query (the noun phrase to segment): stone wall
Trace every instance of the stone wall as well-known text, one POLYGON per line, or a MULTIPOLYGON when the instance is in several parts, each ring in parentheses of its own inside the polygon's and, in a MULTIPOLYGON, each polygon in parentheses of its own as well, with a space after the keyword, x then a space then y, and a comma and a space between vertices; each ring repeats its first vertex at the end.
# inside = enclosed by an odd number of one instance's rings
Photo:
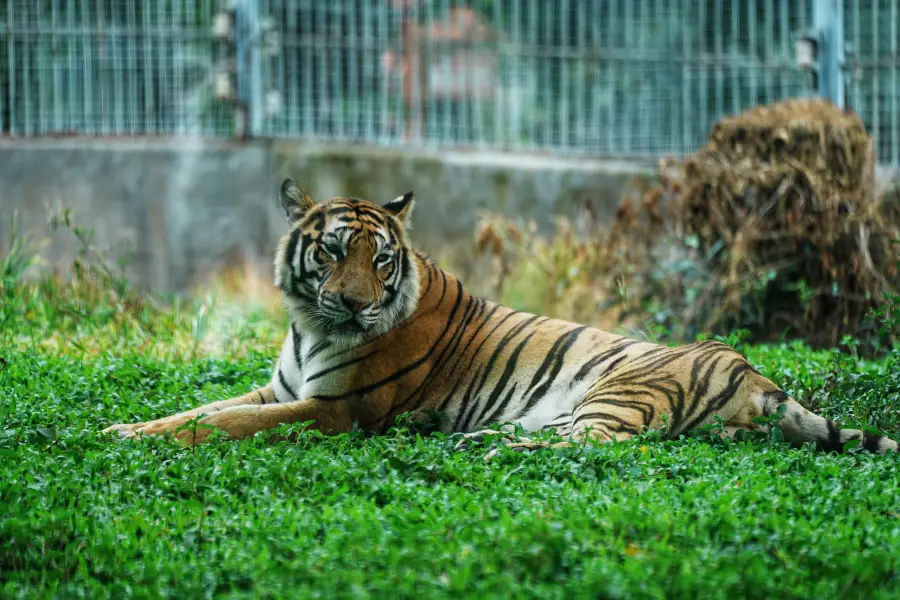
POLYGON ((557 213, 574 215, 576 207, 590 199, 601 219, 613 216, 622 187, 634 177, 653 177, 653 164, 618 161, 470 152, 402 150, 363 146, 310 144, 297 141, 260 141, 246 142, 155 140, 2 140, 0 146, 0 246, 5 252, 14 213, 18 229, 51 239, 44 253, 49 264, 61 269, 69 268, 76 245, 70 231, 48 232, 47 223, 50 214, 69 208, 77 224, 96 229, 96 247, 108 250, 110 261, 126 260, 128 277, 138 286, 168 292, 185 292, 224 265, 249 260, 268 271, 276 242, 287 229, 276 197, 279 184, 287 175, 296 178, 318 200, 345 194, 383 203, 412 188, 418 198, 412 240, 468 281, 480 275, 473 255, 472 242, 478 210, 487 209, 535 221, 548 232, 557 213))

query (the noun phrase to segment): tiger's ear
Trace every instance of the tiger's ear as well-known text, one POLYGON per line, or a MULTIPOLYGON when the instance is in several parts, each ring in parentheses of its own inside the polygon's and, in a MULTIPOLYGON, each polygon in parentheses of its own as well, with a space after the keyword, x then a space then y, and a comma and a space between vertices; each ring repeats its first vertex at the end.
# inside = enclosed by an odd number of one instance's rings
POLYGON ((410 191, 397 198, 381 206, 406 225, 409 225, 410 216, 415 203, 414 192, 410 191))
POLYGON ((314 204, 308 193, 293 179, 287 177, 282 184, 280 190, 280 199, 282 206, 285 211, 288 221, 292 225, 299 221, 314 204))

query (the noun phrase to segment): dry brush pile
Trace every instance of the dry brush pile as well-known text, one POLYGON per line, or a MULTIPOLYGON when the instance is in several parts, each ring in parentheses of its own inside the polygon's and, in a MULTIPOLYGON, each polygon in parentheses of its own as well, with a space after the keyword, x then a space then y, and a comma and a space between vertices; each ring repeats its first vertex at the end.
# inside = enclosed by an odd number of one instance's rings
MULTIPOLYGON (((859 117, 820 100, 790 100, 722 119, 710 132, 706 145, 680 162, 661 164, 659 182, 627 189, 612 224, 604 228, 588 217, 579 229, 563 219, 553 240, 543 240, 531 230, 489 215, 478 232, 478 248, 492 252, 505 272, 536 271, 546 278, 538 303, 542 309, 583 322, 644 328, 656 324, 677 339, 692 339, 699 333, 727 334, 740 328, 749 330, 754 341, 801 337, 817 347, 837 344, 844 335, 866 336, 862 317, 899 288, 900 221, 876 196, 872 142, 859 117)), ((498 284, 498 291, 507 298, 518 274, 514 273, 498 284)))

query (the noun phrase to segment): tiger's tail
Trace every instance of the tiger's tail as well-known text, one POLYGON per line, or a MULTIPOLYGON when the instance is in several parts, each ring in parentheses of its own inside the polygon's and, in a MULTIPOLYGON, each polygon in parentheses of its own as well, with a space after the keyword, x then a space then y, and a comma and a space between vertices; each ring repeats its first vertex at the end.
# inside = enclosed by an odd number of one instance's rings
POLYGON ((797 445, 807 442, 813 442, 823 450, 841 452, 854 446, 858 446, 870 452, 882 454, 888 451, 900 452, 900 444, 884 435, 857 429, 841 429, 839 424, 807 410, 783 391, 764 393, 763 402, 763 414, 772 415, 782 412, 782 418, 776 423, 781 429, 786 440, 797 445))

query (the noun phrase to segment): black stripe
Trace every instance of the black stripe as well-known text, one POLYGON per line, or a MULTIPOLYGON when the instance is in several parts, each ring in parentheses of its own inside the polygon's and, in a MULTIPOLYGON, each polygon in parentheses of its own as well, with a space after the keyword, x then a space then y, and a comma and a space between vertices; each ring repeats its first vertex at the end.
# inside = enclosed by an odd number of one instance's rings
POLYGON ((331 342, 329 338, 324 338, 317 342, 311 347, 309 352, 305 359, 308 361, 312 361, 315 356, 316 356, 331 345, 331 342))
POLYGON ((298 262, 299 266, 299 272, 296 277, 303 282, 315 276, 315 272, 306 270, 306 255, 312 241, 311 237, 304 235, 300 241, 299 258, 298 262))
MULTIPOLYGON (((618 432, 625 432, 634 435, 638 435, 639 431, 622 419, 610 414, 602 412, 592 412, 579 415, 572 423, 573 430, 581 422, 589 419, 597 421, 604 425, 611 423, 615 425, 615 430, 611 427, 607 426, 608 430, 613 433, 618 432)), ((587 427, 592 426, 589 423, 587 427)))
POLYGON ((345 368, 354 364, 358 363, 371 357, 378 353, 378 352, 374 350, 366 354, 358 356, 334 366, 329 367, 305 377, 305 382, 309 382, 331 373, 345 368))
POLYGON ((291 328, 293 349, 293 355, 297 366, 298 372, 302 373, 302 366, 303 362, 302 357, 302 337, 297 331, 293 324, 291 324, 291 328))
POLYGON ((364 225, 368 225, 374 228, 378 229, 383 228, 384 224, 382 218, 375 218, 371 215, 358 212, 358 221, 364 225))
MULTIPOLYGON (((469 335, 466 345, 457 355, 457 359, 453 366, 449 368, 448 375, 452 377, 460 363, 466 356, 469 348, 480 332, 485 325, 489 324, 493 315, 500 307, 499 305, 494 305, 490 312, 484 317, 475 332, 469 335)), ((438 406, 437 410, 440 411, 444 410, 449 402, 455 397, 455 393, 461 383, 465 380, 464 376, 468 372, 460 373, 456 376, 456 382, 450 392, 438 406)), ((481 303, 481 307, 476 318, 480 319, 484 309, 487 304, 484 300, 478 299, 481 303)), ((469 366, 473 362, 469 360, 469 366)), ((477 349, 473 356, 477 354, 477 349)), ((471 388, 471 382, 469 387, 471 388)))
POLYGON ((383 304, 386 306, 390 306, 396 302, 400 297, 398 293, 398 288, 404 281, 410 277, 411 266, 405 249, 401 248, 398 259, 390 263, 392 269, 387 278, 388 282, 384 286, 384 292, 387 297, 383 304), (398 269, 396 265, 398 261, 400 265, 398 269))
POLYGON ((535 373, 525 392, 526 399, 522 414, 526 414, 549 390, 557 378, 564 364, 565 355, 578 338, 581 333, 587 329, 584 327, 578 327, 567 332, 557 338, 544 361, 535 373), (551 369, 548 377, 540 386, 535 387, 547 369, 551 369))
POLYGON ((356 213, 356 209, 346 206, 338 206, 328 210, 327 215, 331 217, 335 217, 346 214, 351 213, 356 213))
POLYGON ((459 410, 455 420, 451 429, 454 431, 461 431, 459 423, 475 403, 471 401, 479 377, 484 368, 483 365, 478 367, 474 375, 469 381, 469 383, 459 405, 459 410))
POLYGON ((881 441, 883 440, 884 436, 878 435, 866 435, 864 434, 862 447, 866 450, 873 453, 878 453, 881 441))
POLYGON ((766 398, 774 401, 778 404, 782 404, 790 400, 790 396, 785 391, 781 390, 776 390, 765 394, 766 398))
POLYGON ((548 426, 555 424, 558 422, 563 422, 571 419, 573 413, 569 412, 560 413, 554 417, 548 422, 548 426))
POLYGON ((361 217, 366 216, 378 220, 378 225, 383 225, 384 219, 383 213, 378 209, 374 207, 363 204, 359 204, 355 206, 356 213, 361 217))
POLYGON ((636 382, 647 376, 648 373, 653 374, 663 367, 668 365, 682 358, 691 351, 689 347, 672 349, 666 348, 666 353, 649 361, 642 361, 643 357, 639 357, 627 365, 620 374, 615 375, 606 380, 611 384, 628 384, 636 382))
MULTIPOLYGON (((691 378, 688 392, 688 396, 693 399, 701 398, 707 394, 711 382, 716 368, 723 357, 723 355, 704 355, 694 360, 694 366, 691 371, 691 378), (702 374, 699 373, 702 365, 705 365, 707 360, 712 357, 712 359, 702 374)), ((685 402, 683 400, 673 412, 671 416, 672 423, 679 423, 690 415, 684 413, 685 402)))
MULTIPOLYGON (((483 371, 485 365, 481 365, 475 375, 471 380, 466 392, 461 402, 459 411, 456 419, 454 423, 453 430, 458 430, 461 420, 473 407, 467 403, 476 389, 480 389, 481 386, 476 384, 478 380, 478 374, 483 371)), ((518 311, 510 310, 510 312, 496 323, 491 331, 485 335, 473 353, 470 360, 470 364, 476 364, 476 358, 484 345, 498 329, 509 319, 515 315, 521 314, 518 311)), ((491 312, 485 322, 486 325, 494 311, 491 312)), ((470 339, 474 340, 475 335, 470 339)), ((495 310, 501 307, 497 306, 495 310)))
POLYGON ((479 416, 475 419, 475 423, 489 422, 503 414, 512 396, 512 392, 516 387, 515 382, 510 392, 496 408, 488 414, 487 410, 494 405, 513 375, 518 364, 519 357, 522 351, 529 342, 536 331, 532 331, 524 340, 517 345, 507 362, 499 382, 494 388, 491 395, 485 404, 479 416))
POLYGON ((469 295, 466 307, 461 319, 449 341, 432 364, 429 372, 420 384, 402 401, 393 405, 392 412, 400 412, 424 390, 438 374, 442 373, 446 355, 448 361, 454 356, 463 339, 466 330, 478 308, 476 299, 469 295))
POLYGON ((260 403, 261 404, 265 405, 266 403, 264 395, 258 390, 256 392, 259 397, 260 403))
POLYGON ((316 296, 311 295, 303 290, 297 285, 295 280, 291 293, 295 296, 309 304, 313 305, 317 304, 316 296))
POLYGON ((487 379, 495 364, 506 345, 526 327, 541 317, 533 315, 528 318, 515 325, 507 332, 504 335, 493 350, 488 358, 481 380, 475 390, 474 397, 474 401, 468 415, 462 425, 464 429, 469 429, 471 418, 477 409, 478 401, 487 379))
POLYGON ((427 276, 428 276, 426 284, 425 289, 421 296, 422 298, 426 298, 431 289, 433 282, 433 269, 430 263, 426 262, 425 264, 427 276))
MULTIPOLYGON (((633 396, 651 396, 661 395, 666 399, 669 410, 669 417, 672 422, 679 422, 686 397, 686 393, 681 383, 668 376, 659 376, 637 383, 630 384, 631 389, 609 389, 605 387, 597 391, 601 393, 594 397, 598 399, 608 394, 614 397, 633 396)), ((649 425, 656 414, 656 407, 648 404, 652 411, 648 416, 645 424, 649 425)), ((634 399, 635 404, 644 404, 634 399)))
MULTIPOLYGON (((484 326, 490 324, 491 318, 500 307, 499 305, 494 305, 490 312, 482 317, 485 308, 487 304, 484 300, 478 298, 477 300, 480 304, 479 309, 473 318, 482 320, 474 332, 468 332, 466 344, 457 354, 457 358, 453 365, 445 371, 450 378, 456 375, 457 383, 454 387, 454 390, 464 378, 467 372, 457 373, 457 369, 462 361, 465 360, 469 349, 471 345, 477 338, 484 326)), ((440 405, 439 411, 450 401, 453 396, 450 393, 440 405)), ((468 366, 471 366, 474 358, 481 346, 473 353, 473 354, 468 366)), ((482 340, 482 344, 486 340, 482 340)))
MULTIPOLYGON (((301 235, 301 232, 299 228, 295 228, 291 233, 284 257, 285 261, 292 276, 297 276, 293 267, 293 261, 296 253, 297 245, 301 235)), ((302 263, 302 258, 300 262, 302 263)))
MULTIPOLYGON (((698 424, 704 420, 713 413, 721 409, 727 402, 731 400, 744 381, 745 374, 749 367, 748 363, 744 363, 732 369, 728 383, 725 388, 707 402, 703 410, 681 428, 677 423, 673 423, 673 429, 672 434, 676 433, 675 429, 677 426, 679 433, 693 429, 698 424)), ((695 404, 699 406, 702 398, 694 396, 693 400, 695 404)))
MULTIPOLYGON (((726 357, 721 353, 706 353, 695 359, 695 363, 699 363, 704 364, 710 357, 714 357, 706 368, 706 370, 695 379, 691 378, 691 384, 688 391, 688 397, 692 403, 689 409, 685 412, 683 403, 678 411, 674 412, 671 416, 671 424, 681 423, 684 420, 691 418, 692 410, 701 409, 705 407, 698 401, 706 396, 720 363, 726 357)), ((722 368, 722 372, 726 372, 736 364, 747 364, 742 358, 733 359, 731 364, 722 368)), ((692 368, 692 376, 694 371, 692 368)))
POLYGON ((278 376, 279 380, 282 385, 294 400, 297 400, 298 397, 294 391, 289 385, 285 377, 279 364, 278 372, 278 376))
POLYGON ((840 438, 840 431, 832 420, 826 420, 826 426, 828 430, 828 437, 824 440, 819 440, 819 444, 822 449, 826 451, 831 451, 839 453, 843 451, 843 445, 840 438))
POLYGON ((593 398, 582 405, 588 407, 596 404, 600 404, 619 407, 640 412, 642 416, 642 421, 644 425, 649 426, 652 422, 656 412, 652 404, 633 400, 628 401, 602 397, 600 398, 593 398))
POLYGON ((719 362, 725 357, 721 354, 716 354, 708 353, 695 358, 691 370, 690 383, 688 392, 692 395, 701 395, 705 394, 711 380, 712 375, 719 362), (701 370, 705 368, 701 375, 701 370))
MULTIPOLYGON (((481 415, 473 422, 473 427, 481 426, 478 424, 487 424, 492 422, 503 414, 506 408, 516 391, 519 382, 514 382, 505 396, 500 403, 497 409, 491 412, 491 414, 486 417, 481 415)), ((485 411, 491 404, 491 402, 485 404, 485 411)))
MULTIPOLYGON (((614 346, 605 350, 599 354, 594 356, 589 360, 583 364, 573 378, 573 385, 580 382, 590 374, 594 369, 605 361, 623 352, 629 347, 640 342, 625 338, 617 342, 614 346)), ((627 357, 622 356, 607 367, 607 373, 609 372, 623 360, 627 357)))
POLYGON ((399 252, 400 276, 400 280, 411 277, 412 263, 409 251, 405 247, 401 247, 399 252))
POLYGON ((324 229, 326 220, 326 216, 323 211, 319 210, 311 214, 309 220, 311 222, 306 225, 308 227, 312 227, 312 229, 318 233, 321 233, 324 229))

